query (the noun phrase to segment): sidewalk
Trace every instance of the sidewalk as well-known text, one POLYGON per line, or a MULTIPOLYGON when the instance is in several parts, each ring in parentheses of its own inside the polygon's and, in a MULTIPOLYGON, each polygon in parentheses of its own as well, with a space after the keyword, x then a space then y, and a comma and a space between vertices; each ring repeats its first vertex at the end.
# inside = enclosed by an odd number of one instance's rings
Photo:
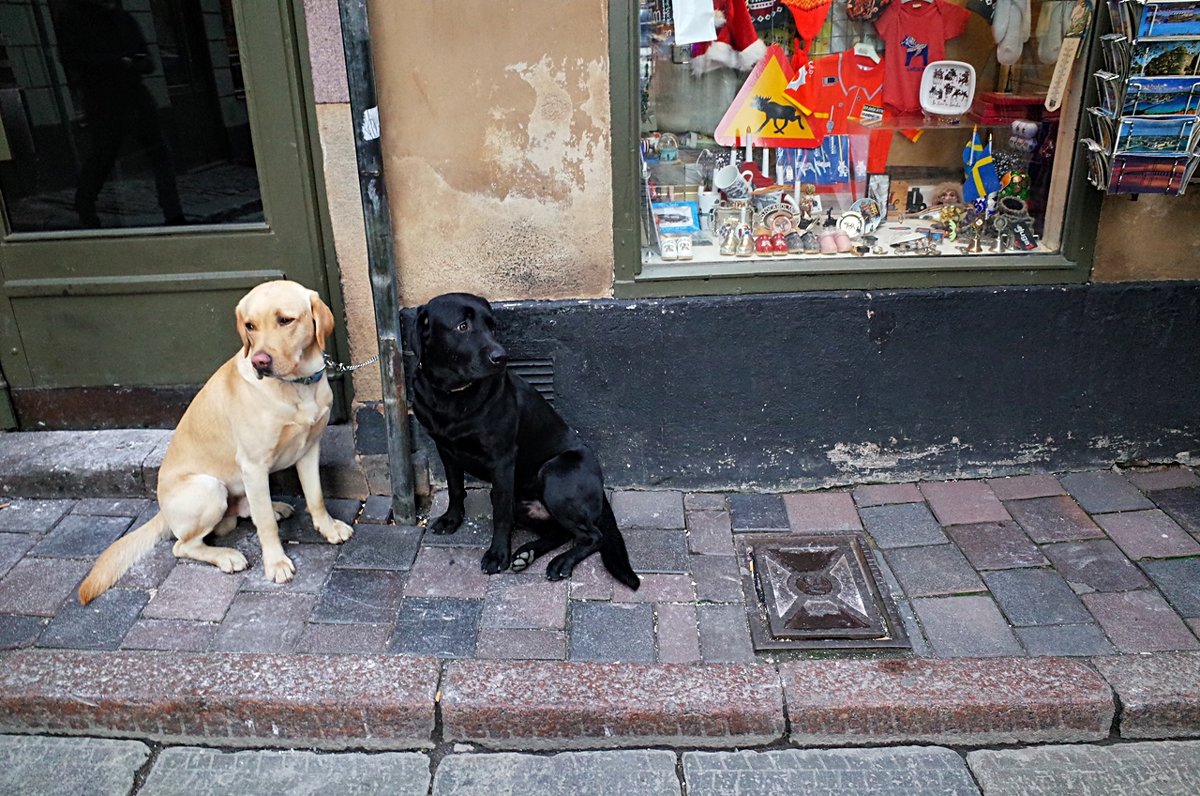
POLYGON ((506 757, 478 752, 619 748, 671 773, 668 792, 679 793, 676 767, 726 793, 732 772, 782 766, 834 770, 848 754, 860 769, 870 753, 888 757, 887 770, 913 765, 902 745, 931 744, 913 752, 925 767, 951 747, 955 771, 984 782, 980 766, 1026 754, 1013 773, 1033 771, 1037 754, 1055 755, 1054 747, 984 753, 996 745, 1072 743, 1067 757, 1112 741, 1130 771, 1164 756, 1200 768, 1200 743, 1161 742, 1200 736, 1200 479, 1189 467, 1173 467, 889 485, 783 495, 616 491, 612 503, 644 585, 635 593, 613 583, 593 556, 566 583, 544 581, 545 558, 527 572, 484 577, 477 566, 487 540, 486 494, 471 493, 469 522, 455 535, 438 537, 388 523, 389 499, 331 500, 331 512, 356 526, 355 538, 339 548, 324 544, 303 515, 282 524, 297 578, 285 586, 264 581, 254 530, 245 522, 231 537, 252 568, 234 575, 174 558, 164 542, 103 597, 82 609, 72 595, 96 554, 154 510, 146 491, 163 438, 110 445, 120 432, 89 432, 55 442, 55 455, 15 455, 47 435, 0 435, 0 483, 10 497, 0 515, 0 650, 0 732, 120 737, 171 745, 403 751, 467 778, 474 760, 586 770, 588 757, 506 757), (913 649, 758 653, 752 648, 737 540, 767 533, 823 533, 860 530, 868 538, 913 649), (723 757, 691 750, 748 749, 765 750, 723 757), (1132 739, 1156 740, 1139 753, 1132 739), (20 489, 58 497, 23 498, 20 489))

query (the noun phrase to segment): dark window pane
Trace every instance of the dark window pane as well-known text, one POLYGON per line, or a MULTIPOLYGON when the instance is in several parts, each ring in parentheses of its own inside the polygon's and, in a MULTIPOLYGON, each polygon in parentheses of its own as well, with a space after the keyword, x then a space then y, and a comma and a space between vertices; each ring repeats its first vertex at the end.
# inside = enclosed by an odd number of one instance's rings
POLYGON ((263 214, 230 0, 19 0, 0 5, 0 111, 8 144, 8 160, 0 160, 0 186, 9 232, 21 232, 262 222, 263 214))

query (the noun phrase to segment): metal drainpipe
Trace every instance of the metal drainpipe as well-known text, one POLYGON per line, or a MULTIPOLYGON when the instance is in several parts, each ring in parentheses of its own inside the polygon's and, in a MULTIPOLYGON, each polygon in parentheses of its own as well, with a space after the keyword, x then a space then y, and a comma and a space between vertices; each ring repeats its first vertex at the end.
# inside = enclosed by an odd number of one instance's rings
POLYGON ((377 328, 392 497, 392 510, 396 523, 410 525, 416 522, 410 427, 408 419, 398 295, 393 255, 391 222, 383 170, 379 131, 376 92, 372 61, 366 0, 338 0, 339 10, 353 124, 375 317, 377 328))

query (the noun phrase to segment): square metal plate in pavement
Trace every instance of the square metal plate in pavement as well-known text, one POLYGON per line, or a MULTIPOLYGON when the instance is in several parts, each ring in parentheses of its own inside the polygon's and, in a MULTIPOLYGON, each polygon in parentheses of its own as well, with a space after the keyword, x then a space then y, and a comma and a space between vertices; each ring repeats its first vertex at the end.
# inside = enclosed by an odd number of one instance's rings
POLYGON ((910 644, 894 604, 881 587, 880 570, 861 533, 825 533, 740 537, 736 540, 741 561, 752 637, 755 650, 909 648, 910 644))

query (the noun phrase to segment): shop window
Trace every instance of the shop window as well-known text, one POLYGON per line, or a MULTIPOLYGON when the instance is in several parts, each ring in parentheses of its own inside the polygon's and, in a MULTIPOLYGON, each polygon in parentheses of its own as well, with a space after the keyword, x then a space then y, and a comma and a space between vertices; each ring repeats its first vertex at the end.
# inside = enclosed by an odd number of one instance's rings
POLYGON ((1084 278, 1096 221, 1097 197, 1086 197, 1075 163, 1091 25, 1082 38, 1082 59, 1067 59, 1054 79, 1066 31, 1075 0, 642 0, 630 9, 632 116, 624 131, 636 139, 627 172, 636 186, 636 223, 637 244, 622 252, 618 228, 618 292, 630 294, 837 286, 1072 281, 1084 278))

